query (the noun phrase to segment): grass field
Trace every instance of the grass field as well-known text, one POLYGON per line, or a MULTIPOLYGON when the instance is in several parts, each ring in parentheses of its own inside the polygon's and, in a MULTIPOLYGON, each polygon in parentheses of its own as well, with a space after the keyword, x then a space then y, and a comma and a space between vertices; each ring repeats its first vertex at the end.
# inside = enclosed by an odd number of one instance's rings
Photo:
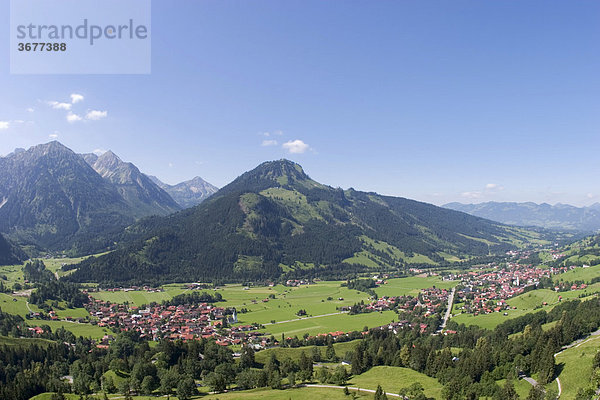
MULTIPOLYGON (((483 314, 475 316, 472 314, 459 314, 454 316, 452 320, 460 324, 471 325, 477 325, 483 328, 489 329, 493 329, 499 324, 509 319, 518 317, 528 313, 543 310, 549 311, 558 304, 558 297, 562 295, 563 301, 577 298, 582 294, 589 294, 600 289, 600 282, 590 286, 585 290, 580 290, 558 293, 552 290, 546 289, 540 289, 525 293, 508 300, 507 304, 518 308, 489 314, 483 314), (545 307, 544 302, 548 303, 545 307), (508 315, 504 316, 505 311, 508 315)), ((456 304, 454 313, 461 312, 456 309, 461 304, 456 304)))
POLYGON ((283 333, 288 337, 296 336, 300 337, 306 333, 313 335, 338 331, 348 332, 351 331, 358 331, 362 330, 364 326, 371 328, 383 325, 394 320, 397 315, 391 311, 385 311, 381 313, 376 312, 372 313, 352 315, 344 314, 307 319, 265 326, 264 331, 277 337, 283 333))
MULTIPOLYGON (((590 282, 592 278, 599 277, 600 275, 600 265, 596 265, 588 268, 578 268, 556 276, 553 278, 554 282, 565 281, 573 282, 574 281, 579 281, 590 282)), ((595 255, 594 258, 598 258, 595 255)))
POLYGON ((583 342, 576 347, 568 348, 555 357, 557 365, 562 365, 563 368, 558 377, 560 379, 562 387, 562 393, 561 398, 568 399, 575 398, 578 388, 588 386, 591 375, 593 358, 600 348, 600 336, 593 336, 588 340, 583 342))
POLYGON ((228 285, 218 290, 226 301, 218 304, 227 307, 246 308, 249 312, 245 314, 238 314, 239 321, 244 324, 256 322, 261 324, 268 323, 272 320, 279 321, 285 321, 298 318, 296 314, 300 309, 305 309, 309 316, 328 314, 338 312, 337 307, 349 306, 362 300, 367 301, 369 296, 365 293, 341 287, 341 281, 327 281, 309 285, 303 285, 299 287, 289 287, 278 285, 272 287, 251 287, 246 290, 240 285, 228 285), (276 298, 262 302, 271 295, 276 298))
POLYGON ((375 290, 379 297, 386 296, 410 295, 414 296, 418 295, 421 289, 433 287, 444 289, 449 289, 456 286, 457 282, 451 281, 444 281, 440 278, 435 276, 431 277, 421 277, 413 276, 413 277, 389 279, 386 284, 375 289, 375 290))
MULTIPOLYGON (((514 381, 513 379, 513 384, 517 393, 521 399, 526 399, 531 389, 532 385, 526 381, 522 379, 515 379, 514 381)), ((505 387, 504 386, 506 382, 506 379, 501 380, 495 382, 501 387, 505 387)))
POLYGON ((363 374, 353 377, 348 383, 349 385, 368 389, 376 390, 378 383, 388 393, 393 393, 397 394, 401 388, 410 386, 412 383, 419 382, 425 390, 426 395, 437 399, 441 398, 442 385, 435 379, 428 376, 407 368, 384 366, 380 366, 372 368, 363 374))
MULTIPOLYGON (((0 308, 4 312, 25 317, 29 312, 27 305, 27 298, 20 296, 14 296, 4 293, 0 293, 0 308)), ((34 305, 30 305, 30 308, 35 311, 39 311, 38 307, 34 305)))

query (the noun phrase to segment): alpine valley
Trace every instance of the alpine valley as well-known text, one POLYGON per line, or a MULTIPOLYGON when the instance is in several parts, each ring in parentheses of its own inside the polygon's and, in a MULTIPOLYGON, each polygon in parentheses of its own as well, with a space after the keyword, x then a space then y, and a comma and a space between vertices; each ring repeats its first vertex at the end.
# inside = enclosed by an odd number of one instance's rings
POLYGON ((434 266, 472 258, 502 253, 544 238, 548 233, 513 227, 412 200, 326 186, 311 179, 297 163, 286 160, 264 163, 237 178, 200 205, 165 217, 146 218, 127 228, 120 238, 120 248, 112 253, 84 261, 68 279, 79 282, 155 283, 197 281, 235 281, 272 279, 284 275, 290 277, 337 277, 360 271, 404 268, 408 264, 434 266))

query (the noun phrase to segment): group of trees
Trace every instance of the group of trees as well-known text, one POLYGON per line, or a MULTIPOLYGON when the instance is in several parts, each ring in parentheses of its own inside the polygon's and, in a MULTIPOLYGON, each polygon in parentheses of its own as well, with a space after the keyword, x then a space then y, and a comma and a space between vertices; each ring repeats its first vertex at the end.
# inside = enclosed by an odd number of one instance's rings
POLYGON ((82 307, 88 302, 88 296, 81 292, 80 287, 78 284, 55 280, 51 280, 36 284, 36 290, 31 293, 29 301, 43 308, 45 307, 48 300, 62 301, 66 302, 66 306, 70 308, 77 308, 82 307))
POLYGON ((46 268, 45 263, 41 260, 37 259, 26 263, 22 269, 24 275, 24 279, 32 283, 45 282, 51 281, 55 279, 54 275, 51 271, 46 268))
POLYGON ((217 292, 213 293, 215 295, 205 292, 194 291, 190 293, 185 293, 178 295, 174 297, 170 300, 166 300, 161 303, 165 306, 193 305, 197 305, 203 303, 212 303, 224 301, 224 300, 221 294, 217 292))

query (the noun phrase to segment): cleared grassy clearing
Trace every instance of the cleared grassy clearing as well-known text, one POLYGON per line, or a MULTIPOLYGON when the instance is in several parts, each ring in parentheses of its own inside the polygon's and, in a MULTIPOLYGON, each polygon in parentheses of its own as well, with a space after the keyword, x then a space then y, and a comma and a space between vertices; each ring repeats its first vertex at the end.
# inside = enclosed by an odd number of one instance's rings
POLYGON ((384 366, 377 366, 360 375, 353 377, 348 384, 357 387, 375 390, 379 384, 388 393, 393 393, 397 394, 401 388, 410 386, 412 383, 419 382, 425 390, 426 395, 437 399, 441 398, 442 385, 436 379, 407 368, 384 366))
POLYGON ((588 386, 591 375, 593 358, 600 348, 600 336, 594 336, 587 340, 576 346, 565 350, 555 357, 556 363, 563 366, 563 368, 558 377, 561 380, 562 392, 561 398, 568 399, 575 398, 578 388, 588 386))

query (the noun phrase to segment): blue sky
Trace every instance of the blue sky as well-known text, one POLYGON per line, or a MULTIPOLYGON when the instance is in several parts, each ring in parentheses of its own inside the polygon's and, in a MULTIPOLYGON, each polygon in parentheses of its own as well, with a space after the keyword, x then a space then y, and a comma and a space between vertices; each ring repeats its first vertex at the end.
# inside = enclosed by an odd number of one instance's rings
MULTIPOLYGON (((152 5, 152 73, 148 75, 10 75, 7 56, 0 65, 0 155, 55 138, 79 153, 110 149, 145 172, 172 184, 199 175, 220 187, 265 160, 288 158, 300 163, 312 178, 330 185, 400 196, 441 204, 448 202, 514 201, 557 202, 585 205, 600 201, 600 3, 596 1, 259 1, 153 0, 152 5), (71 93, 84 96, 73 103, 71 93)), ((7 28, 0 31, 0 54, 9 55, 7 28)), ((0 24, 9 25, 9 4, 5 1, 0 4, 0 24)))

